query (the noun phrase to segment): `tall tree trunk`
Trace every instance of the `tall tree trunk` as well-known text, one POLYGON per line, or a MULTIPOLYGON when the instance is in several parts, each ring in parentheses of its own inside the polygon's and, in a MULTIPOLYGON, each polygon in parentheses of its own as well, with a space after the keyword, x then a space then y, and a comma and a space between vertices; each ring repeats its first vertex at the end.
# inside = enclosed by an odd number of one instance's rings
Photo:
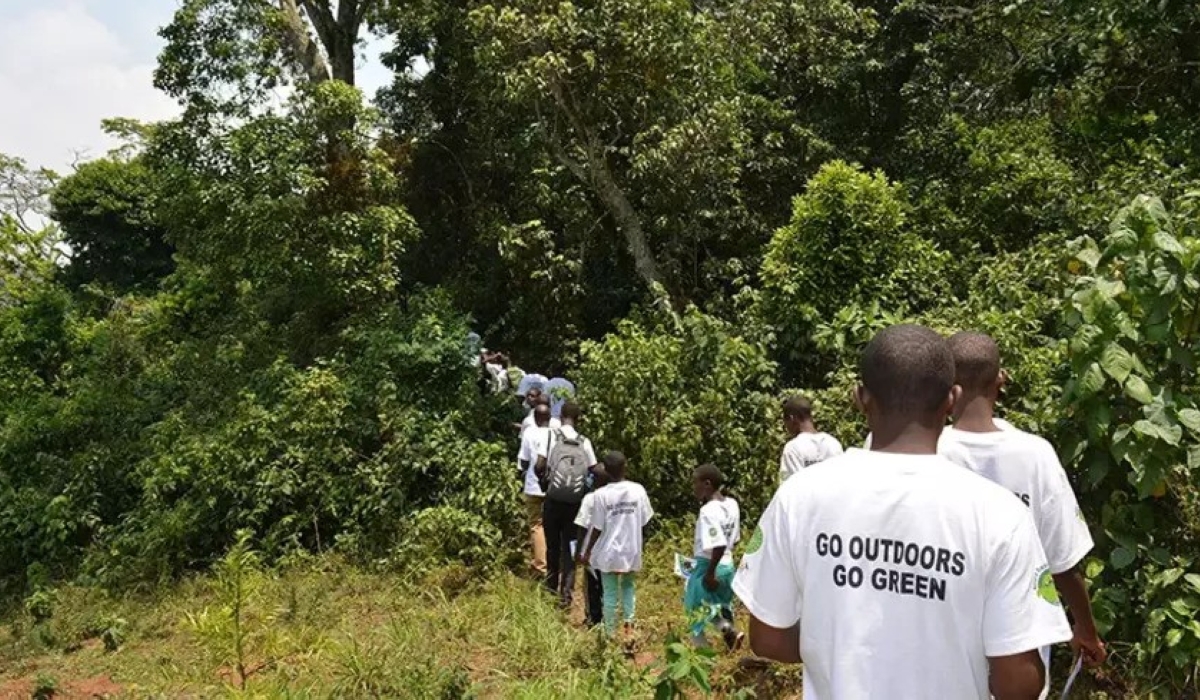
POLYGON ((296 60, 304 71, 309 81, 313 83, 319 83, 330 79, 332 75, 329 65, 317 44, 312 38, 297 5, 295 0, 279 0, 279 6, 284 18, 283 32, 286 43, 290 46, 296 60))
POLYGON ((566 88, 556 79, 550 86, 558 111, 565 117, 576 137, 582 141, 585 163, 581 164, 572 159, 554 134, 550 137, 557 156, 577 178, 590 187, 612 216, 625 239, 627 248, 634 260, 636 272, 653 295, 662 297, 669 302, 669 298, 659 276, 658 267, 645 235, 640 216, 620 186, 608 165, 606 151, 598 137, 574 107, 566 88))

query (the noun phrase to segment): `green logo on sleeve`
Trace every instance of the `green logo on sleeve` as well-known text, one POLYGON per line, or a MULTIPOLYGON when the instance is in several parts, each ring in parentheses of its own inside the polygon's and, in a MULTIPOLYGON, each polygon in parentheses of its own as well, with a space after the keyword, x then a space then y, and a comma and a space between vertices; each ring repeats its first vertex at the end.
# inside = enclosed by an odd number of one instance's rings
POLYGON ((751 539, 748 543, 744 554, 754 554, 762 547, 764 536, 761 527, 756 527, 751 539))
POLYGON ((1060 600, 1059 595, 1051 574, 1048 568, 1043 568, 1039 574, 1037 580, 1036 588, 1038 596, 1049 604, 1056 605, 1060 605, 1060 600))
POLYGON ((710 537, 716 537, 717 533, 717 528, 713 527, 710 527, 708 533, 710 537))

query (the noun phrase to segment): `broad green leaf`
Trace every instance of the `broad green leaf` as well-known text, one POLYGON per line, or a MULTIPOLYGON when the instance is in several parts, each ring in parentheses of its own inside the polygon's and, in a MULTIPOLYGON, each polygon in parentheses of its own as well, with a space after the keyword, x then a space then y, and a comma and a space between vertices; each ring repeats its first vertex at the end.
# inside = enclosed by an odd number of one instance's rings
POLYGON ((1190 470, 1200 470, 1200 446, 1194 446, 1189 448, 1187 456, 1187 465, 1190 470))
POLYGON ((1085 566, 1085 576, 1090 579, 1095 579, 1103 572, 1105 567, 1103 560, 1096 558, 1089 558, 1085 566))
POLYGON ((1192 573, 1184 574, 1184 580, 1198 593, 1200 593, 1200 574, 1192 573))
POLYGON ((1183 630, 1177 628, 1173 628, 1168 631, 1165 638, 1167 648, 1174 647, 1179 644, 1183 637, 1183 630))
POLYGON ((1076 254, 1076 258, 1081 262, 1086 265, 1089 270, 1094 271, 1100 261, 1101 257, 1100 251, 1092 239, 1087 238, 1084 244, 1076 254))
POLYGON ((1142 404, 1150 404, 1153 400, 1153 395, 1149 387, 1144 380, 1135 376, 1130 376, 1124 384, 1124 393, 1132 399, 1142 404))
POLYGON ((1093 345, 1103 335, 1103 331, 1099 327, 1089 324, 1085 324, 1078 329, 1070 340, 1069 349, 1072 355, 1077 356, 1087 356, 1093 345))
POLYGON ((1156 231, 1153 237, 1154 246, 1159 250, 1177 257, 1183 254, 1185 250, 1176 237, 1168 231, 1160 229, 1156 231))
POLYGON ((1146 419, 1142 419, 1135 422, 1132 427, 1135 432, 1144 436, 1154 438, 1162 438, 1161 431, 1162 427, 1152 421, 1146 419))
POLYGON ((1110 561, 1115 569, 1124 569, 1134 562, 1135 556, 1133 552, 1123 547, 1116 547, 1110 556, 1110 561))
POLYGON ((1106 381, 1102 369, 1098 363, 1093 362, 1088 367, 1080 378, 1079 383, 1080 392, 1084 396, 1090 396, 1099 393, 1103 388, 1106 381))
POLYGON ((1176 614, 1181 621, 1191 619, 1194 615, 1196 611, 1195 606, 1184 599, 1175 599, 1169 602, 1169 610, 1176 614))
POLYGON ((1200 410, 1192 408, 1188 408, 1178 411, 1178 420, 1191 431, 1196 435, 1200 435, 1200 410))
POLYGON ((1118 344, 1114 342, 1107 345, 1102 352, 1099 363, 1105 372, 1120 383, 1124 383, 1131 373, 1134 363, 1131 354, 1118 344))

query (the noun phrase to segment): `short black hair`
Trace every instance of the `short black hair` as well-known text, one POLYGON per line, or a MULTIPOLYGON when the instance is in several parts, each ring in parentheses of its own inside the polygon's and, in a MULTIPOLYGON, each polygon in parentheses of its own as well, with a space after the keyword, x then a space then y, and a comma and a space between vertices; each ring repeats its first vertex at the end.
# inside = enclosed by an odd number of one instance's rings
POLYGON ((989 389, 1000 375, 1000 358, 998 345, 989 335, 977 332, 961 332, 951 337, 948 341, 953 355, 956 373, 956 383, 963 387, 964 391, 979 392, 989 389))
POLYGON ((863 351, 860 368, 863 385, 885 415, 902 415, 907 414, 928 415, 937 411, 943 404, 955 383, 954 357, 948 342, 938 333, 926 327, 913 324, 903 324, 890 327, 878 333, 863 351))
POLYGON ((606 474, 615 477, 620 477, 624 475, 627 463, 626 457, 620 451, 608 451, 601 460, 606 474))
POLYGON ((703 481, 707 481, 715 488, 721 488, 724 483, 725 477, 718 467, 710 463, 698 466, 694 471, 694 479, 703 481))
POLYGON ((549 404, 539 402, 534 405, 532 410, 535 420, 544 417, 548 420, 551 416, 551 410, 549 404))
POLYGON ((806 398, 799 395, 788 397, 783 403, 783 414, 785 418, 797 418, 803 420, 807 420, 812 418, 812 412, 813 408, 811 402, 806 398))
POLYGON ((561 413, 561 418, 565 420, 578 421, 582 415, 582 409, 578 404, 568 401, 562 406, 561 413))

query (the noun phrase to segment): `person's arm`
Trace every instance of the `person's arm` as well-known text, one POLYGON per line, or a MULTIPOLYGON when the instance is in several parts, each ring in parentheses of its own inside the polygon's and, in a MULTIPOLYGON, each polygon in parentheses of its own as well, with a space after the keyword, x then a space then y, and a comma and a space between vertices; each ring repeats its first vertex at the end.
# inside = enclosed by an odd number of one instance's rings
POLYGON ((712 548, 712 553, 709 559, 706 572, 703 580, 703 584, 706 589, 710 591, 714 591, 719 587, 719 583, 716 577, 716 573, 718 566, 726 551, 727 546, 720 546, 712 548))
POLYGON ((1085 579, 1079 568, 1080 563, 1093 548, 1094 543, 1073 491, 1055 452, 1049 443, 1043 443, 1041 459, 1045 469, 1044 500, 1035 511, 1034 515, 1055 585, 1073 619, 1073 638, 1071 644, 1076 654, 1083 653, 1085 662, 1093 666, 1103 663, 1107 657, 1105 646, 1098 634, 1085 579))
POLYGON ((593 549, 602 532, 602 530, 592 527, 590 537, 587 542, 587 547, 579 561, 585 566, 589 564, 592 555, 593 549))
POLYGON ((1037 650, 1031 650, 1014 655, 989 658, 989 683, 991 694, 995 700, 1036 700, 1045 686, 1045 670, 1040 656, 1037 650))
POLYGON ((990 665, 990 687, 997 700, 1035 700, 1044 689, 1045 673, 1038 651, 1040 647, 1071 640, 1071 632, 1057 594, 1054 590, 1051 574, 1030 513, 1019 501, 1004 494, 1005 499, 997 504, 995 522, 1007 521, 1013 525, 992 535, 991 551, 984 552, 986 594, 983 613, 983 631, 984 651, 990 665))
POLYGON ((786 628, 775 628, 763 622, 751 614, 749 628, 751 649, 755 655, 782 663, 797 664, 801 662, 800 647, 800 629, 799 624, 786 628))
POLYGON ((586 544, 586 548, 580 547, 584 551, 580 562, 586 566, 590 563, 593 550, 603 530, 607 525, 607 510, 603 499, 599 492, 594 492, 591 507, 591 520, 590 524, 591 532, 586 544))
POLYGON ((549 454, 551 438, 548 431, 545 441, 538 444, 537 449, 537 454, 535 466, 535 473, 538 479, 542 480, 546 478, 547 459, 549 454))
POLYGON ((805 532, 797 530, 790 521, 790 508, 802 508, 798 488, 802 478, 797 476, 785 483, 777 492, 761 518, 746 549, 733 583, 733 590, 752 616, 750 628, 750 645, 757 655, 785 663, 801 662, 799 639, 803 598, 802 569, 808 539, 805 532), (799 567, 795 557, 800 557, 799 567))
POLYGON ((1053 575, 1054 582, 1073 618, 1073 638, 1071 644, 1076 654, 1082 653, 1086 663, 1092 666, 1101 665, 1107 658, 1107 650, 1097 631, 1086 582, 1082 573, 1077 566, 1065 572, 1053 575))

